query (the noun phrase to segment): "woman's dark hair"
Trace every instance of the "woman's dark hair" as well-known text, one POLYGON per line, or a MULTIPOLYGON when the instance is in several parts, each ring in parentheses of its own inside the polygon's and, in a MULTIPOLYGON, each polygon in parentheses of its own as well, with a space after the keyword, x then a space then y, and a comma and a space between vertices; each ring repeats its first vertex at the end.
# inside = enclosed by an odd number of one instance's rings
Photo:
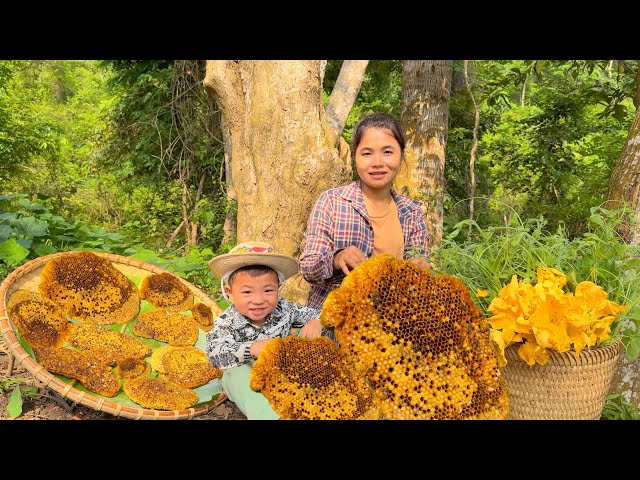
POLYGON ((384 113, 376 113, 364 117, 354 126, 351 145, 352 154, 355 155, 355 152, 361 141, 365 131, 369 128, 375 128, 388 130, 397 141, 401 148, 401 152, 404 152, 406 139, 399 122, 394 116, 384 113))

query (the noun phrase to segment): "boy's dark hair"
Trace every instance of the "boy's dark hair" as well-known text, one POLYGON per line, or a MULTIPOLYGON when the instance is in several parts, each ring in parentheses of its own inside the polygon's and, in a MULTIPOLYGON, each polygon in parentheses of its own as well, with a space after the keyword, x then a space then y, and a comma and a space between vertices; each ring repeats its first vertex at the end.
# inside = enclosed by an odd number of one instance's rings
POLYGON ((276 274, 276 277, 278 277, 277 271, 270 267, 263 265, 250 265, 241 267, 234 271, 229 277, 227 281, 228 285, 231 285, 235 276, 239 272, 247 272, 250 277, 258 277, 267 273, 272 272, 276 274))
POLYGON ((375 128, 388 130, 397 141, 401 148, 401 152, 404 152, 406 141, 404 133, 397 119, 392 115, 384 113, 376 113, 364 117, 356 124, 353 130, 351 146, 352 154, 355 155, 357 148, 360 143, 365 132, 369 128, 375 128))

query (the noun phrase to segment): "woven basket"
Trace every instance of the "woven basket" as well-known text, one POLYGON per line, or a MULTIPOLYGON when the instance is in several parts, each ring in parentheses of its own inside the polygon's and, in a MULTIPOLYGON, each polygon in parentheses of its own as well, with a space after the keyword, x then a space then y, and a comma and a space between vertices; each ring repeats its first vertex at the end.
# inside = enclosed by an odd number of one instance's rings
MULTIPOLYGON (((189 419, 207 412, 219 405, 227 398, 224 392, 214 396, 211 400, 183 410, 152 410, 124 405, 73 387, 72 383, 66 383, 39 365, 21 345, 16 335, 17 330, 9 318, 6 308, 7 299, 16 289, 25 289, 37 292, 40 272, 49 260, 78 252, 60 252, 32 260, 13 271, 0 285, 0 330, 11 353, 38 381, 72 401, 113 415, 131 419, 189 419)), ((164 273, 166 270, 139 260, 123 256, 98 252, 91 252, 110 261, 115 267, 126 275, 133 275, 143 278, 152 274, 164 273)), ((194 294, 202 302, 211 308, 215 317, 221 312, 221 308, 201 290, 185 280, 180 279, 194 294)))
POLYGON ((518 345, 509 346, 505 351, 507 365, 501 369, 508 387, 510 403, 509 419, 528 420, 599 420, 610 388, 615 369, 622 352, 622 346, 618 341, 609 345, 594 347, 582 350, 577 358, 574 351, 561 353, 549 351, 549 359, 545 365, 536 364, 529 366, 519 357, 517 351, 518 345))

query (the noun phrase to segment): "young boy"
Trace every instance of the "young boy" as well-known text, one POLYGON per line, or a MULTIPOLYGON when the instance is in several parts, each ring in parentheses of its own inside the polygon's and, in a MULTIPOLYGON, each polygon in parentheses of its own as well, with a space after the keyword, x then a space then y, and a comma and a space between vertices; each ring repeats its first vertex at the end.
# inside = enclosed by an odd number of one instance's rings
POLYGON ((270 244, 259 242, 244 242, 234 247, 229 253, 215 257, 208 264, 214 275, 221 280, 222 295, 232 304, 215 319, 213 328, 207 333, 205 351, 214 367, 224 370, 222 381, 223 389, 231 401, 250 419, 279 419, 268 401, 261 393, 250 390, 249 377, 252 365, 268 341, 274 338, 288 336, 292 327, 302 327, 298 336, 312 338, 317 337, 324 333, 330 336, 330 332, 321 327, 319 318, 320 310, 300 306, 280 297, 279 292, 285 280, 298 271, 298 261, 293 257, 277 253, 270 244))

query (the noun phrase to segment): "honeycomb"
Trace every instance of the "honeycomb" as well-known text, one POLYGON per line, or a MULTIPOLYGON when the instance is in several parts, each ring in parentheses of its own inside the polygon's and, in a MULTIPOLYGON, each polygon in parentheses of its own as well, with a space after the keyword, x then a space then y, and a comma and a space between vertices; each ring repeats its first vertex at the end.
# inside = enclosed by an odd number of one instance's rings
POLYGON ((137 358, 125 358, 118 363, 116 367, 116 374, 122 379, 127 379, 142 376, 148 376, 151 372, 151 365, 144 360, 137 358))
POLYGON ((20 335, 33 347, 62 347, 70 333, 71 324, 57 305, 37 293, 25 290, 16 290, 10 297, 7 303, 7 310, 20 335))
POLYGON ((384 419, 506 419, 508 415, 508 393, 489 339, 489 328, 482 312, 473 302, 467 290, 459 280, 449 275, 436 275, 408 261, 397 259, 389 255, 379 255, 368 260, 349 273, 339 288, 331 292, 325 301, 320 315, 321 323, 327 327, 333 327, 341 350, 366 376, 382 409, 384 419))
POLYGON ((111 366, 113 366, 128 358, 135 358, 142 359, 151 353, 152 349, 136 338, 120 332, 110 330, 96 325, 86 324, 74 324, 71 328, 71 334, 69 335, 68 342, 71 346, 91 354, 111 366))
POLYGON ((167 272, 150 275, 144 278, 140 285, 140 291, 141 297, 156 307, 171 311, 179 311, 191 309, 194 299, 194 293, 177 277, 167 272))
POLYGON ((198 402, 198 394, 192 390, 163 379, 144 376, 139 376, 125 380, 123 387, 125 394, 133 401, 145 408, 164 410, 179 410, 184 409, 193 405, 198 402))
POLYGON ((202 330, 207 331, 211 330, 213 326, 214 320, 213 312, 210 307, 205 304, 201 302, 197 302, 191 309, 192 315, 194 319, 199 325, 202 330))
POLYGON ((105 363, 89 354, 65 348, 36 347, 34 350, 38 363, 47 370, 52 373, 63 375, 80 381, 88 390, 107 397, 114 397, 120 389, 120 382, 111 368, 105 363))
POLYGON ((283 419, 351 419, 379 419, 381 410, 374 402, 373 392, 365 380, 363 375, 358 373, 332 340, 322 337, 312 339, 296 337, 274 338, 268 342, 261 352, 250 373, 250 386, 255 391, 260 391, 269 401, 275 412, 283 419))
POLYGON ((188 388, 195 388, 204 385, 214 378, 220 378, 222 375, 222 370, 213 367, 209 361, 208 357, 203 351, 191 346, 179 347, 168 345, 157 348, 151 356, 150 363, 154 370, 160 374, 160 378, 164 378, 172 382, 188 388))
POLYGON ((140 296, 137 287, 108 261, 90 252, 83 251, 52 259, 43 267, 40 277, 39 291, 44 296, 60 306, 64 313, 73 319, 93 324, 121 324, 133 319, 138 312, 140 304, 140 296))
POLYGON ((133 334, 147 338, 151 338, 176 346, 193 346, 198 339, 199 329, 198 325, 192 317, 175 311, 155 310, 153 311, 140 313, 133 329, 133 334))

